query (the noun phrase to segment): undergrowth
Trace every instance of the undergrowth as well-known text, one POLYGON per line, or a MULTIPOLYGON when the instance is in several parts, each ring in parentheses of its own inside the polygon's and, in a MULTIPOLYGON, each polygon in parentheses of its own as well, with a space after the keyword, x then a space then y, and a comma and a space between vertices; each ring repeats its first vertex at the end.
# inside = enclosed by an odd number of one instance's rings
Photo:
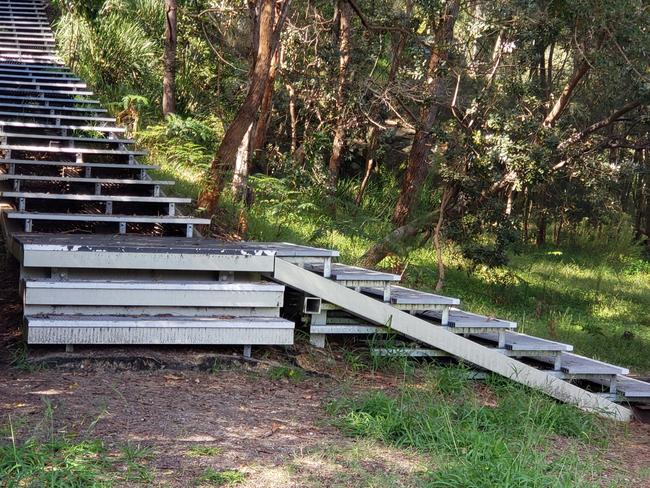
POLYGON ((474 389, 461 368, 452 367, 432 369, 423 383, 405 384, 394 397, 382 391, 334 401, 327 407, 336 425, 350 436, 372 438, 398 448, 413 448, 430 456, 435 469, 429 470, 423 487, 569 487, 592 486, 593 477, 598 474, 600 464, 593 453, 607 445, 607 423, 567 405, 556 402, 543 395, 494 376, 489 377, 485 387, 474 389))

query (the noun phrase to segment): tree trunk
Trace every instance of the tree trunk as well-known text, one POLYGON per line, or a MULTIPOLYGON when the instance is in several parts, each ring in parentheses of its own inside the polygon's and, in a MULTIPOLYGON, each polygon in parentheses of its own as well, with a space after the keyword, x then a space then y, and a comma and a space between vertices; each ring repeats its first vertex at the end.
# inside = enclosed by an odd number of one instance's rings
POLYGON ((372 246, 362 257, 361 261, 363 266, 369 267, 373 267, 390 254, 394 252, 407 240, 414 237, 420 233, 425 229, 431 227, 433 221, 438 218, 439 208, 412 222, 396 228, 381 240, 372 246))
POLYGON ((336 107, 337 117, 332 146, 332 151, 330 157, 328 166, 329 172, 329 191, 332 195, 336 188, 340 171, 343 148, 345 144, 345 140, 347 120, 346 104, 348 75, 348 68, 350 57, 350 26, 352 10, 348 0, 339 0, 338 4, 339 14, 339 65, 338 84, 336 100, 336 107))
POLYGON ((287 83, 286 87, 289 97, 289 109, 290 121, 291 143, 291 152, 292 156, 296 151, 298 146, 298 140, 297 129, 298 123, 295 92, 291 84, 287 83))
POLYGON ((271 63, 264 93, 260 107, 259 114, 254 125, 253 136, 251 140, 250 157, 258 157, 263 150, 266 140, 271 113, 274 90, 274 86, 279 60, 279 50, 277 50, 271 63))
POLYGON ((175 99, 176 56, 177 50, 177 4, 176 0, 165 0, 165 17, 166 21, 165 26, 164 53, 163 63, 164 67, 163 80, 163 91, 162 110, 164 116, 175 112, 176 108, 175 99))
POLYGON ((367 147, 365 157, 365 173, 356 196, 355 199, 355 205, 360 206, 372 172, 375 166, 375 161, 374 156, 377 143, 377 126, 371 125, 368 131, 368 136, 367 147))
POLYGON ((459 0, 448 0, 445 5, 444 10, 435 29, 435 41, 428 61, 427 72, 425 78, 425 93, 430 100, 429 106, 421 110, 420 119, 409 155, 406 172, 403 180, 399 197, 393 215, 393 224, 397 227, 403 226, 409 217, 417 199, 419 189, 429 170, 428 158, 430 153, 432 142, 431 130, 437 120, 440 104, 444 89, 444 77, 443 68, 449 56, 450 46, 453 40, 453 31, 459 8, 459 0))
POLYGON ((278 45, 290 0, 284 0, 279 19, 275 19, 275 0, 257 0, 256 9, 255 29, 257 33, 257 46, 256 55, 251 73, 248 92, 243 102, 229 126, 211 164, 210 173, 211 180, 210 184, 202 193, 199 199, 199 205, 205 209, 209 214, 213 214, 223 190, 225 172, 232 168, 243 139, 257 116, 258 110, 263 98, 273 57, 278 45))
POLYGON ((252 129, 252 124, 251 124, 245 134, 238 149, 236 157, 233 178, 231 187, 235 200, 239 201, 242 200, 245 195, 248 179, 250 165, 249 162, 250 140, 252 129))
POLYGON ((568 103, 575 89, 580 81, 590 69, 590 65, 586 61, 582 61, 575 69, 566 85, 564 87, 557 100, 547 115, 543 122, 543 126, 547 128, 552 127, 568 103))
POLYGON ((512 212, 514 197, 514 190, 511 186, 508 190, 507 194, 505 211, 505 215, 509 218, 512 214, 512 212))
POLYGON ((536 245, 541 246, 546 243, 546 232, 547 224, 546 215, 544 210, 540 209, 540 214, 538 218, 537 224, 537 228, 536 245))
POLYGON ((445 269, 442 254, 442 247, 440 241, 440 236, 444 220, 446 209, 453 195, 458 193, 446 186, 442 194, 438 220, 433 235, 433 241, 436 252, 438 272, 438 277, 435 289, 437 291, 441 291, 444 285, 445 273, 445 269))
POLYGON ((527 244, 529 239, 529 224, 530 216, 532 209, 533 202, 529 195, 527 186, 524 191, 524 206, 523 225, 524 243, 527 244))

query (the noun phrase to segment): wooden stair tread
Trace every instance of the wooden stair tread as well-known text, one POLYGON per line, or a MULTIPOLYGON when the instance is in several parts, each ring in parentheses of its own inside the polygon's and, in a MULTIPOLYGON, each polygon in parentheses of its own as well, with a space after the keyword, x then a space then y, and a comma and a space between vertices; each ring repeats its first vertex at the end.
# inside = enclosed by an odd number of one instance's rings
MULTIPOLYGON (((514 351, 572 351, 574 346, 565 344, 520 333, 514 332, 505 332, 505 348, 514 351)), ((471 336, 492 342, 498 342, 498 335, 495 333, 476 333, 471 336)))
POLYGON ((210 317, 178 316, 163 317, 149 316, 115 316, 105 315, 99 316, 55 315, 47 316, 26 316, 29 327, 85 327, 154 328, 199 328, 207 327, 230 328, 278 328, 291 329, 295 328, 295 324, 288 320, 276 317, 265 317, 247 316, 243 317, 221 316, 210 317))
POLYGON ((122 127, 93 125, 73 125, 69 124, 65 125, 47 124, 32 122, 11 121, 3 120, 0 122, 0 126, 19 127, 41 129, 72 130, 95 132, 122 133, 126 132, 126 129, 122 127))
POLYGON ((4 159, 0 159, 0 164, 11 164, 19 166, 49 166, 66 167, 89 168, 102 168, 113 169, 136 170, 156 170, 161 168, 159 166, 136 163, 132 164, 126 163, 110 163, 112 162, 103 163, 87 161, 81 162, 61 161, 39 160, 4 159))
POLYGON ((26 175, 0 174, 0 181, 14 180, 29 181, 63 182, 88 183, 112 184, 129 185, 172 185, 176 182, 167 180, 150 180, 126 179, 83 177, 56 177, 40 175, 26 175))
MULTIPOLYGON (((442 305, 456 305, 460 304, 460 300, 456 298, 447 297, 404 287, 397 285, 392 285, 391 290, 390 303, 397 304, 419 304, 442 305)), ((377 287, 363 287, 361 292, 382 298, 384 295, 384 290, 377 287)))
POLYGON ((45 152, 69 154, 105 154, 137 156, 144 156, 148 154, 147 151, 137 151, 114 149, 97 149, 91 148, 69 147, 34 146, 29 145, 7 144, 0 145, 0 150, 6 150, 28 152, 45 152))
POLYGON ((135 202, 144 203, 173 203, 188 204, 192 202, 192 198, 160 196, 156 197, 150 196, 103 195, 83 194, 67 194, 49 193, 27 192, 0 192, 0 197, 11 198, 43 199, 54 200, 89 201, 135 202))
POLYGON ((141 215, 98 214, 53 213, 31 212, 24 212, 10 211, 6 213, 7 218, 25 220, 71 221, 98 222, 107 222, 148 223, 171 224, 184 224, 209 225, 212 220, 194 217, 159 215, 161 216, 141 215))
MULTIPOLYGON (((335 281, 373 281, 396 282, 402 280, 399 275, 352 266, 340 263, 333 263, 331 266, 331 278, 335 281)), ((305 267, 316 273, 322 274, 324 270, 323 264, 310 264, 305 267)))
MULTIPOLYGON (((452 307, 449 311, 449 320, 447 325, 450 327, 463 328, 502 328, 511 329, 517 326, 516 322, 509 321, 486 316, 465 311, 452 307)), ((420 314, 418 314, 428 319, 432 319, 440 323, 442 313, 439 311, 427 311, 420 314)))
MULTIPOLYGON (((629 373, 628 369, 575 354, 566 352, 561 352, 561 372, 572 375, 625 375, 629 373)), ((555 360, 551 358, 540 357, 540 361, 551 363, 555 360)))
POLYGON ((46 289, 72 289, 133 290, 181 290, 220 291, 224 290, 233 291, 268 291, 281 292, 286 288, 282 285, 265 281, 249 282, 189 281, 149 281, 127 280, 64 280, 42 279, 25 280, 25 287, 29 289, 37 288, 46 289))

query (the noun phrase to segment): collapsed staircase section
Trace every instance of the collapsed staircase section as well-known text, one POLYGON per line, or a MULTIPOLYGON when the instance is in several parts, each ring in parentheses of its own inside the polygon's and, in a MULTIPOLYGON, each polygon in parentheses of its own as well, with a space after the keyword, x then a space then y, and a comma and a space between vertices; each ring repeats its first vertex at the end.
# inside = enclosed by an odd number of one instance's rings
MULTIPOLYGON (((581 396, 628 403, 650 403, 650 384, 627 376, 628 369, 575 354, 572 345, 536 337, 517 332, 517 323, 465 311, 459 308, 460 300, 396 285, 400 276, 341 264, 332 264, 331 273, 327 278, 319 276, 319 285, 300 288, 307 291, 303 310, 309 325, 311 344, 317 347, 324 347, 327 335, 346 335, 365 336, 372 354, 380 356, 453 357, 514 378, 521 375, 523 383, 537 387, 555 396, 568 384, 578 382, 596 392, 595 396, 585 390, 581 390, 581 396), (502 361, 513 369, 509 373, 495 363, 496 355, 486 359, 484 364, 478 359, 486 350, 517 361, 502 361), (546 384, 539 383, 539 377, 530 383, 526 376, 534 369, 547 376, 546 384), (454 348, 452 337, 462 339, 454 348), (349 291, 356 291, 357 299, 353 301, 349 291), (555 379, 565 380, 558 384, 555 379)), ((292 287, 297 277, 309 270, 313 274, 322 275, 322 269, 317 266, 307 266, 305 271, 281 265, 276 267, 276 278, 292 287)), ((570 394, 575 402, 581 397, 575 391, 570 394)), ((305 275, 301 282, 308 282, 305 275)))

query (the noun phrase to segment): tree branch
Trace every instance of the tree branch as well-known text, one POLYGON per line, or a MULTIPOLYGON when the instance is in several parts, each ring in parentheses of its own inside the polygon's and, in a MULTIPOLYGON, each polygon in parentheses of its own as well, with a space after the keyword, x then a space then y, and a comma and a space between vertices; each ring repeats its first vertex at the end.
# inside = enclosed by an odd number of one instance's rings
POLYGON ((590 66, 584 59, 576 68, 568 81, 554 105, 544 120, 542 125, 546 128, 549 128, 553 126, 568 103, 571 97, 573 92, 580 81, 590 69, 590 66))
POLYGON ((641 101, 637 100, 630 102, 599 121, 594 123, 580 131, 575 133, 565 140, 560 143, 557 148, 560 151, 564 151, 569 146, 583 140, 593 133, 601 129, 610 125, 627 113, 633 110, 641 105, 641 101))

